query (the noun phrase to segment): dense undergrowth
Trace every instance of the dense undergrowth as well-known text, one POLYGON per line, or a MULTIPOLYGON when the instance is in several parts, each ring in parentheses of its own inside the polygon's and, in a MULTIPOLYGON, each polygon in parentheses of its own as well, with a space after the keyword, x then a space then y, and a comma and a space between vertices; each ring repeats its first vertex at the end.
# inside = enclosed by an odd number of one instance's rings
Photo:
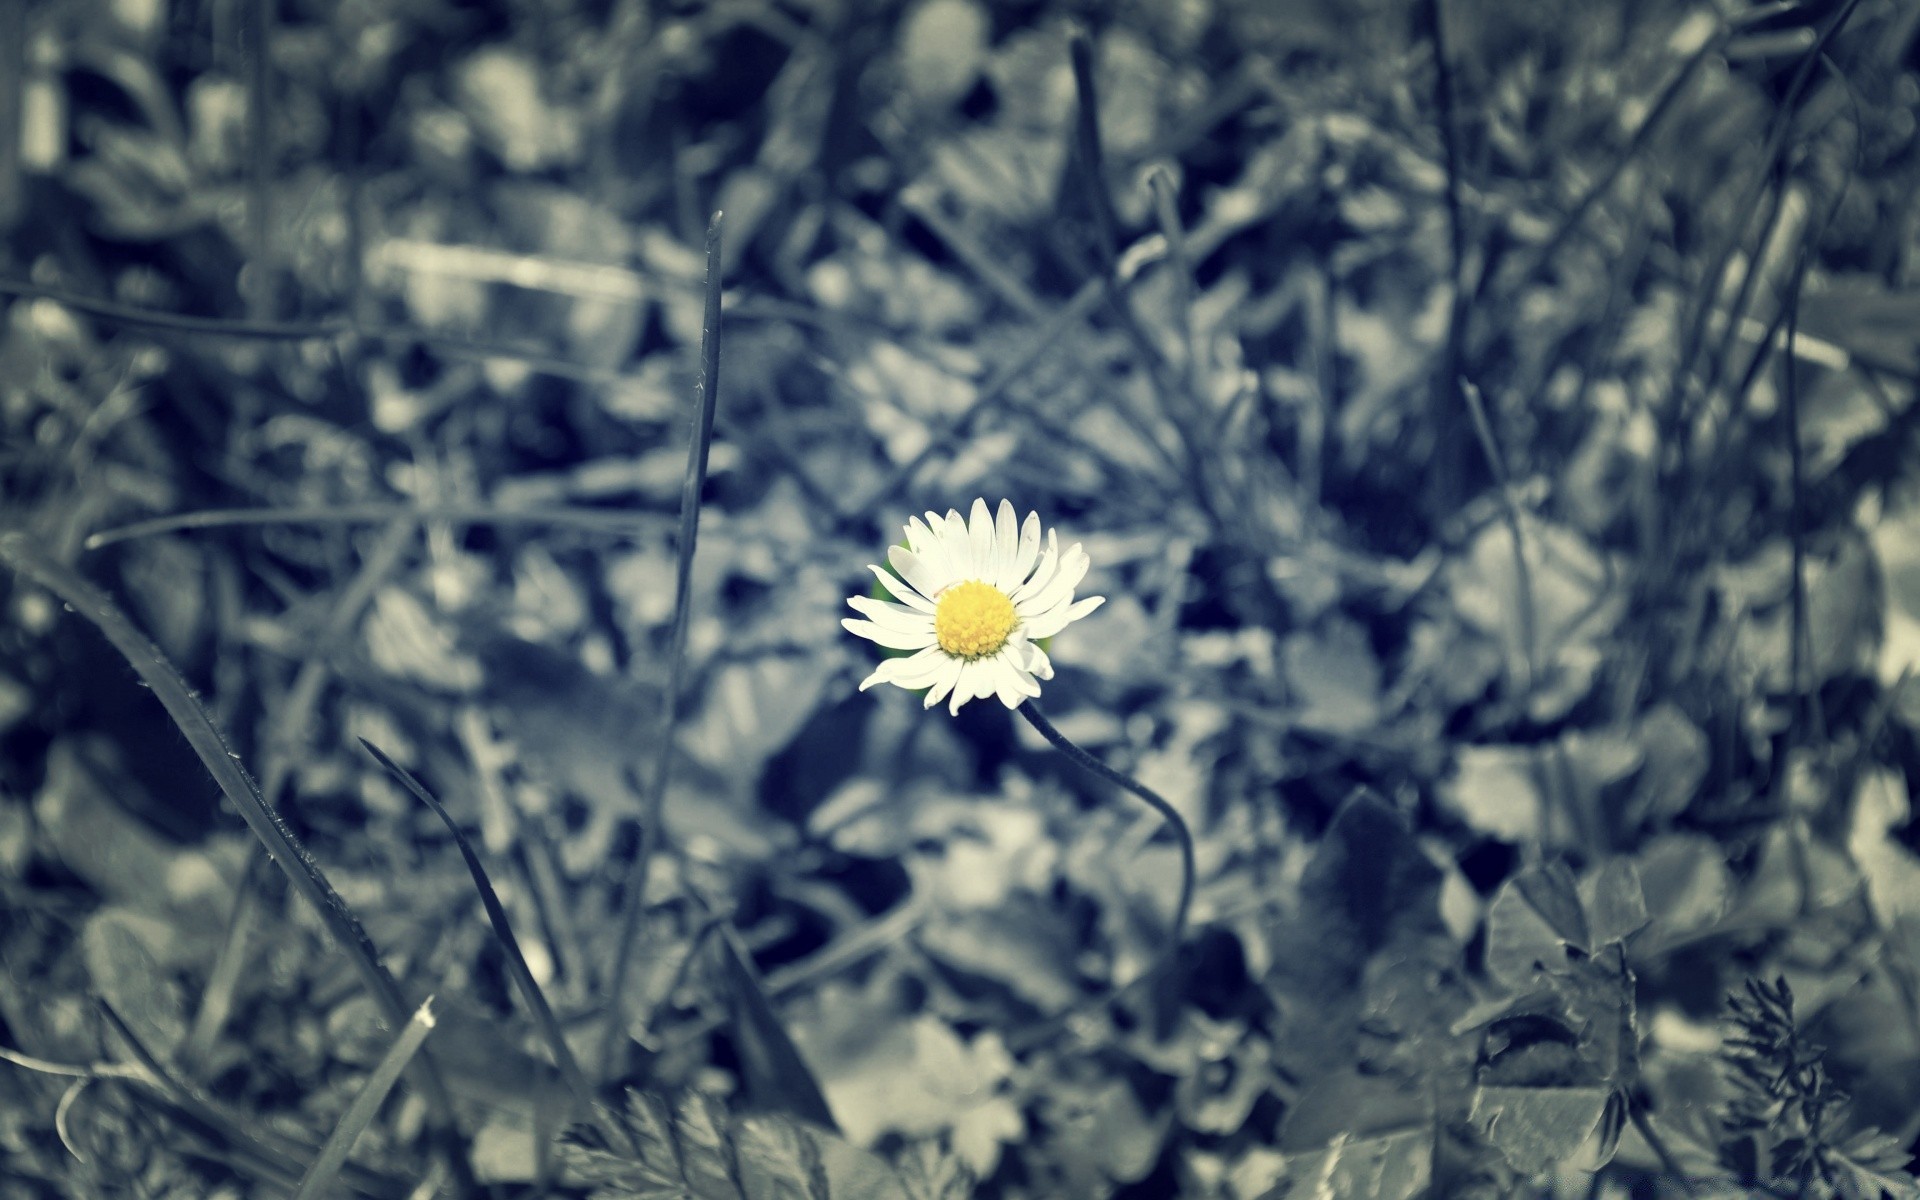
POLYGON ((0 1197, 345 1194, 907 1197, 1920 1196, 1907 1170, 1920 1128, 1920 692, 1920 406, 1920 8, 1887 0, 1778 4, 868 0, 88 3, 8 6, 0 145, 3 624, 0 639, 0 1197), (1087 547, 1104 606, 1057 637, 1042 704, 1065 736, 1169 798, 1196 834, 1199 882, 1185 944, 1164 960, 1180 864, 1159 823, 988 700, 949 716, 893 689, 856 693, 874 653, 838 625, 908 516, 1009 497, 1087 547), (717 412, 688 587, 676 557, 704 322, 703 231, 724 210, 717 412))

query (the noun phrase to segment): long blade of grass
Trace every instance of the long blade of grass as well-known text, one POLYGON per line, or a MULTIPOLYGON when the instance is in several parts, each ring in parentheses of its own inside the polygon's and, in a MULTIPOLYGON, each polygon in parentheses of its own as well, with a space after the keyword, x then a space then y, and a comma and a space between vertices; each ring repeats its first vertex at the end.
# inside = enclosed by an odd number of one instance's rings
POLYGON ((1095 89, 1091 40, 1085 30, 1075 32, 1070 44, 1070 57, 1078 100, 1076 118, 1076 147, 1090 203, 1099 251, 1110 275, 1118 253, 1118 223, 1109 189, 1103 144, 1099 126, 1097 93, 1095 89))
MULTIPOLYGON (((1703 42, 1675 73, 1635 128, 1624 148, 1571 206, 1553 233, 1527 261, 1526 269, 1515 274, 1519 280, 1530 279, 1551 262, 1599 201, 1609 193, 1625 171, 1649 142, 1653 133, 1702 67, 1717 54, 1732 31, 1728 28, 1724 28, 1703 42)), ((1482 277, 1483 287, 1489 277, 1482 277)))
MULTIPOLYGON (((250 1132, 236 1117, 195 1090, 166 1067, 106 1000, 95 998, 102 1016, 135 1061, 127 1073, 153 1091, 173 1122, 204 1146, 211 1156, 240 1171, 291 1189, 300 1175, 300 1163, 309 1158, 313 1150, 262 1125, 250 1132)), ((399 1198, 405 1187, 376 1173, 348 1164, 344 1184, 365 1195, 399 1198)), ((96 1068, 96 1077, 110 1073, 96 1068)))
POLYGON ((259 320, 270 312, 273 287, 273 202, 272 187, 274 170, 272 72, 270 52, 275 17, 273 0, 248 0, 245 11, 246 22, 243 49, 247 70, 247 109, 248 115, 246 213, 248 272, 241 282, 249 317, 259 320))
POLYGON ((251 851, 231 907, 225 933, 193 1015, 188 1035, 178 1050, 179 1061, 190 1066, 208 1061, 217 1039, 233 1011, 247 959, 247 948, 259 921, 261 888, 270 877, 259 850, 251 851))
POLYGON ((707 474, 720 372, 723 226, 724 213, 715 211, 706 232, 706 272, 700 373, 696 387, 696 411, 681 499, 674 612, 668 651, 667 689, 660 705, 654 766, 645 795, 640 843, 626 887, 615 966, 609 985, 607 1023, 602 1040, 601 1064, 615 1063, 615 1051, 622 1028, 626 982, 630 972, 653 854, 663 837, 663 813, 678 714, 690 604, 691 572, 697 538, 701 497, 707 474))
POLYGON ((370 524, 396 520, 443 521, 458 525, 501 525, 536 524, 575 528, 618 535, 659 530, 663 520, 653 514, 561 506, 509 508, 483 504, 454 504, 367 503, 296 508, 235 508, 200 510, 149 519, 97 532, 87 538, 85 548, 92 551, 120 541, 177 531, 253 525, 342 524, 370 524))
POLYGON ((531 973, 508 918, 487 873, 470 842, 445 808, 414 776, 367 739, 361 737, 360 743, 386 770, 397 778, 414 796, 429 807, 452 835, 469 871, 495 937, 503 950, 507 969, 551 1051, 558 1068, 582 1113, 594 1112, 592 1088, 571 1051, 560 1024, 531 973))
POLYGON ((419 1007, 391 1045, 335 1127, 302 1178, 292 1200, 315 1200, 328 1194, 355 1143, 373 1119, 405 1068, 419 1051, 436 1023, 432 1009, 433 997, 429 996, 419 1007))
MULTIPOLYGON (((398 984, 383 965, 365 931, 284 820, 262 798, 255 785, 177 669, 106 594, 65 565, 46 555, 25 533, 10 532, 0 536, 0 562, 58 596, 70 609, 97 626, 157 697, 210 774, 302 898, 312 906, 395 1028, 403 1026, 410 1016, 398 984)), ((429 1057, 419 1059, 420 1081, 446 1137, 457 1137, 457 1128, 447 1087, 429 1057)), ((456 1170, 465 1171, 465 1152, 449 1143, 456 1170)))
MULTIPOLYGON (((272 730, 261 752, 263 764, 258 790, 269 807, 278 807, 286 781, 292 775, 314 712, 333 673, 331 666, 336 650, 352 636, 364 611, 416 538, 417 526, 409 520, 394 521, 363 558, 360 569, 343 591, 316 638, 306 643, 304 658, 271 722, 272 730)), ((205 1061, 231 1012, 247 958, 248 941, 258 908, 254 900, 267 875, 263 849, 250 852, 228 930, 193 1019, 190 1037, 180 1050, 182 1063, 205 1061)))

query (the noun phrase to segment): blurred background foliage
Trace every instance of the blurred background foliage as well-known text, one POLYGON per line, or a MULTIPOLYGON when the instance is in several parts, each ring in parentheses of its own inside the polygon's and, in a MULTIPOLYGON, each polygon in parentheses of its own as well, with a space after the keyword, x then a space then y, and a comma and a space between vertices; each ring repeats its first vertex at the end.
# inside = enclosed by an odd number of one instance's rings
MULTIPOLYGON (((801 1179, 800 1194, 1006 1197, 1654 1195, 1904 1195, 1920 1114, 1920 694, 1909 681, 1920 652, 1920 8, 1893 0, 1701 5, 1424 0, 653 0, 17 0, 0 7, 0 475, 7 527, 105 587, 181 669, 410 993, 441 997, 435 1054, 493 1195, 757 1196, 738 1163, 801 1179), (1178 863, 1156 828, 989 703, 948 719, 897 693, 854 693, 871 657, 836 622, 907 515, 1008 496, 1088 546, 1104 608, 1060 637, 1046 707, 1070 737, 1169 796, 1200 838, 1196 927, 1173 970, 1115 999, 1162 951, 1178 863), (422 778, 472 836, 560 1022, 597 1080, 629 1084, 640 1158, 552 1136, 568 1109, 446 829, 359 750, 364 737, 422 778), (702 299, 701 231, 726 211, 724 362, 675 746, 657 744, 702 299), (668 752, 673 772, 631 986, 609 985, 648 772, 668 752), (844 1142, 764 1114, 815 1118, 821 1095, 844 1142)), ((352 1100, 393 1032, 119 656, 46 590, 9 577, 0 637, 0 1197, 279 1195, 352 1100), (104 997, 174 1086, 101 1023, 104 997)), ((420 1098, 405 1089, 360 1138, 348 1186, 399 1196, 436 1160, 420 1098)))

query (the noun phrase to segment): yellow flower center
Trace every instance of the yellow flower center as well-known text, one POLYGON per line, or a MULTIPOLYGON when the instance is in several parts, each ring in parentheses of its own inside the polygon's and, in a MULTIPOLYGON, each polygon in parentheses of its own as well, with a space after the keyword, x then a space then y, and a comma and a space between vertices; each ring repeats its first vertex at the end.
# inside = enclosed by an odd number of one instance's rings
POLYGON ((934 616, 935 632, 940 647, 950 655, 968 659, 977 659, 996 653, 1006 642, 1019 620, 1012 600, 998 588, 984 582, 968 581, 950 586, 940 594, 934 616))

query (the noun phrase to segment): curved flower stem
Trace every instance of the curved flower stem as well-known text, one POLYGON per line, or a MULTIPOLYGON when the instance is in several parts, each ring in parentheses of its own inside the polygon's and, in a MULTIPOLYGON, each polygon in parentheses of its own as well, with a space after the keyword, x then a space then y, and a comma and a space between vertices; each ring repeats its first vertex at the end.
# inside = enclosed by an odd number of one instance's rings
POLYGON ((1166 799, 1132 778, 1108 766, 1069 740, 1052 725, 1031 700, 1020 705, 1017 711, 1051 744, 1086 770, 1134 794, 1156 811, 1177 836, 1181 857, 1182 879, 1168 950, 1169 957, 1176 953, 1184 939, 1196 877, 1194 839, 1187 822, 1166 799))

